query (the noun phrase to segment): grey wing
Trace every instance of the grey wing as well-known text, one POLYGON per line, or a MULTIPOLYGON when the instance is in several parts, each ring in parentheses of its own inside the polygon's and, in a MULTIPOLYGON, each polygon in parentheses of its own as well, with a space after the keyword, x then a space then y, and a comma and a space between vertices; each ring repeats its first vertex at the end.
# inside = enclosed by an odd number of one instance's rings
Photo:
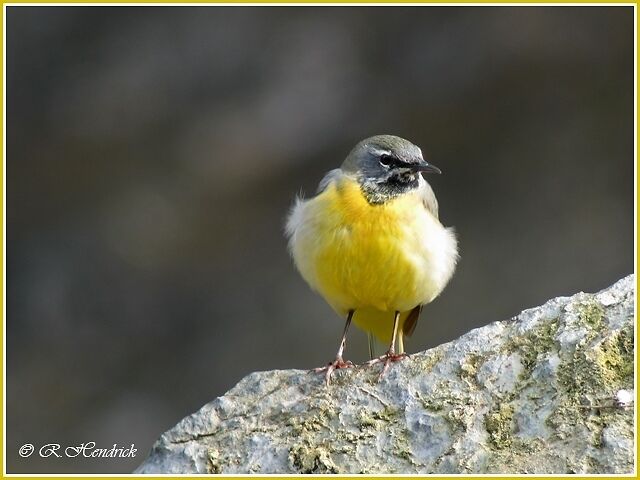
MULTIPOLYGON (((444 257, 445 261, 445 278, 442 287, 443 289, 453 273, 458 258, 457 247, 457 243, 454 231, 451 227, 447 228, 442 227, 445 233, 440 246, 443 249, 441 253, 444 257)), ((420 188, 420 192, 425 209, 438 220, 438 203, 434 193, 429 184, 425 182, 420 188)), ((415 330, 424 304, 416 306, 410 311, 405 320, 402 327, 402 333, 407 336, 411 336, 415 330)))
POLYGON ((438 220, 438 203, 434 193, 430 185, 425 181, 424 186, 422 189, 423 203, 426 209, 438 220))
MULTIPOLYGON (((424 207, 438 220, 438 203, 434 193, 430 185, 425 181, 421 190, 424 207)), ((412 309, 407 317, 403 326, 403 333, 408 336, 411 336, 415 329, 418 322, 423 305, 418 305, 412 309)))
POLYGON ((343 175, 342 169, 338 168, 330 171, 326 174, 320 182, 316 193, 318 194, 324 191, 331 183, 339 178, 339 177, 343 175))
MULTIPOLYGON (((307 204, 309 200, 305 200, 301 192, 296 198, 289 212, 285 226, 285 230, 286 236, 290 238, 290 248, 292 247, 294 240, 295 234, 298 229, 303 223, 305 205, 307 204)), ((322 193, 328 186, 339 178, 343 174, 341 169, 334 169, 327 173, 323 179, 321 180, 317 190, 317 194, 322 193)))

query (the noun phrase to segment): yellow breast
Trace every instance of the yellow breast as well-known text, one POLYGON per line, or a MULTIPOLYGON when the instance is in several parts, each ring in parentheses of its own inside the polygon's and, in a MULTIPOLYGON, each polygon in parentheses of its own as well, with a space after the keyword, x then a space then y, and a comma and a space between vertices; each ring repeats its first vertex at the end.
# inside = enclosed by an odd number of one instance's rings
MULTIPOLYGON (((323 296, 341 316, 351 309, 357 310, 353 321, 363 328, 378 334, 376 325, 382 321, 386 333, 376 336, 387 338, 389 333, 388 322, 392 321, 394 311, 405 312, 420 304, 427 303, 440 293, 450 275, 444 272, 438 257, 444 240, 454 237, 426 210, 418 193, 409 193, 380 205, 372 205, 366 201, 357 183, 349 178, 331 184, 318 196, 297 206, 292 215, 293 222, 291 248, 296 265, 307 282, 323 296), (376 315, 375 311, 392 313, 389 320, 386 315, 376 315)), ((453 254, 455 257, 455 239, 453 239, 453 254)))

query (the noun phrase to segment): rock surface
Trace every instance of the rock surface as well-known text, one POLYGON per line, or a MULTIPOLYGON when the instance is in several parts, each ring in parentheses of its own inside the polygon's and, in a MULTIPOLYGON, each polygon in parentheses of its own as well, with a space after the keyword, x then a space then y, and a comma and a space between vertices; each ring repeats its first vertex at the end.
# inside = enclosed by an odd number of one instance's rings
POLYGON ((392 365, 383 380, 376 382, 380 366, 338 371, 330 387, 326 388, 321 375, 294 370, 251 373, 229 391, 163 434, 136 473, 579 473, 632 473, 634 452, 633 360, 635 276, 631 275, 598 293, 555 298, 508 321, 497 322, 472 331, 454 341, 414 355, 409 359, 392 365))

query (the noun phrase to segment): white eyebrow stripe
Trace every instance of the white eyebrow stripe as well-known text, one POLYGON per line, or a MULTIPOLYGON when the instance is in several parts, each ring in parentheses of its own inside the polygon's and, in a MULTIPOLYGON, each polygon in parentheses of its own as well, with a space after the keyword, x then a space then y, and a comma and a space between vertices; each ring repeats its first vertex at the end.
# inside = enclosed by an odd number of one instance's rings
POLYGON ((387 150, 373 148, 371 151, 373 154, 380 155, 387 154, 385 155, 390 155, 392 154, 391 151, 387 150))

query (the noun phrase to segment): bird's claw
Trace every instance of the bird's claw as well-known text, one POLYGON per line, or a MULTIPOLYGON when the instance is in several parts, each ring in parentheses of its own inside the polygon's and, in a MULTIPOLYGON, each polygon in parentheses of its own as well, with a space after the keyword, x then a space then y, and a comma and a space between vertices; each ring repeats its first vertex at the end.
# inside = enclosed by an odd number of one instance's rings
POLYGON ((356 367, 350 360, 344 361, 341 357, 337 357, 333 362, 328 362, 327 366, 316 368, 311 371, 318 373, 326 371, 325 377, 326 385, 329 386, 332 373, 336 370, 347 368, 354 368, 356 367))
POLYGON ((382 370, 378 377, 378 381, 382 378, 388 369, 390 364, 401 360, 405 358, 409 358, 409 354, 406 353, 396 354, 393 352, 387 352, 387 353, 377 358, 371 360, 365 363, 365 365, 370 366, 379 363, 384 363, 382 370))

